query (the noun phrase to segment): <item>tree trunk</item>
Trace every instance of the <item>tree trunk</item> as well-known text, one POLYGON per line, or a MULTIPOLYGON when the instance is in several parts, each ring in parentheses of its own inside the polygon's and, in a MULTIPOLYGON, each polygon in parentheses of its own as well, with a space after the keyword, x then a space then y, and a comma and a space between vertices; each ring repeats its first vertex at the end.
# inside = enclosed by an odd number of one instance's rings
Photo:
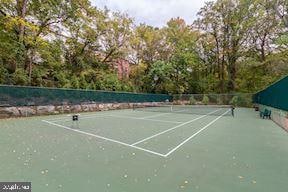
POLYGON ((228 59, 228 77, 229 75, 228 84, 228 91, 231 92, 235 91, 236 86, 235 82, 236 78, 236 57, 232 54, 228 59))
MULTIPOLYGON (((25 18, 27 9, 27 1, 29 0, 17 0, 17 9, 18 15, 24 22, 25 18)), ((25 25, 21 22, 19 25, 19 32, 18 36, 20 44, 21 43, 23 43, 24 36, 25 30, 25 25)))
POLYGON ((31 86, 32 84, 32 76, 33 64, 31 60, 30 59, 29 64, 28 71, 29 69, 28 73, 29 77, 29 82, 31 86))
POLYGON ((234 91, 236 87, 235 81, 236 77, 236 67, 237 66, 233 65, 228 68, 230 68, 229 71, 229 75, 228 88, 229 92, 234 91))
POLYGON ((225 66, 224 68, 225 64, 224 66, 225 62, 225 58, 223 54, 222 59, 222 61, 221 62, 219 74, 220 74, 220 89, 221 93, 224 93, 224 74, 225 66))
POLYGON ((260 47, 261 45, 260 52, 260 61, 262 62, 266 60, 265 51, 265 46, 266 38, 267 34, 264 34, 264 36, 262 40, 261 39, 261 43, 260 47))

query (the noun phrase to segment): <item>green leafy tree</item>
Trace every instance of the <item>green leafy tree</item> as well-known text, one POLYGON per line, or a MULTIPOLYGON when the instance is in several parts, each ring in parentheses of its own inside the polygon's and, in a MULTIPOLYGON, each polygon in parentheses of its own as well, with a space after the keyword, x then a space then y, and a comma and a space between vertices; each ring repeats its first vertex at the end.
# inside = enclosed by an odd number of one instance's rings
POLYGON ((151 84, 150 82, 150 87, 152 88, 151 92, 162 93, 166 93, 170 91, 169 88, 173 86, 173 84, 171 80, 172 67, 171 63, 166 63, 162 61, 158 61, 154 63, 153 63, 148 74, 151 84))
POLYGON ((209 97, 206 95, 204 95, 202 101, 202 103, 206 105, 209 104, 209 97))
POLYGON ((192 105, 196 104, 196 100, 193 95, 191 97, 190 95, 189 101, 190 105, 192 105))
MULTIPOLYGON (((241 56, 241 46, 246 40, 247 32, 249 28, 253 23, 254 19, 253 14, 256 8, 252 6, 250 1, 240 0, 235 1, 227 0, 219 0, 214 3, 214 2, 207 3, 199 12, 200 19, 195 23, 202 30, 206 31, 209 34, 203 37, 210 39, 213 46, 213 49, 216 54, 211 55, 216 59, 219 71, 219 76, 221 80, 221 89, 224 90, 223 85, 225 71, 227 68, 227 76, 228 80, 227 87, 228 91, 233 91, 237 88, 235 83, 237 72, 237 61, 241 56)), ((203 60, 209 61, 209 59, 205 58, 203 60)))
POLYGON ((171 54, 170 59, 173 68, 172 75, 173 80, 175 83, 174 93, 180 94, 186 91, 192 87, 190 83, 188 83, 198 79, 197 72, 200 72, 202 70, 202 66, 200 62, 199 63, 199 58, 196 52, 196 40, 198 36, 198 33, 194 31, 186 24, 184 20, 180 18, 172 19, 167 23, 168 27, 164 28, 168 43, 173 51, 171 54))

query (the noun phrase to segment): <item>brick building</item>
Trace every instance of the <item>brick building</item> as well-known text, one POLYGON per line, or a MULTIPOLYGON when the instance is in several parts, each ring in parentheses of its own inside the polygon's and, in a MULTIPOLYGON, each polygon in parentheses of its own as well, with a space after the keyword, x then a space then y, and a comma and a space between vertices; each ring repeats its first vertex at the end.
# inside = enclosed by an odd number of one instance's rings
POLYGON ((117 60, 114 65, 114 66, 116 69, 118 74, 118 78, 120 79, 124 79, 129 77, 130 71, 130 65, 128 61, 124 59, 117 59, 117 60))

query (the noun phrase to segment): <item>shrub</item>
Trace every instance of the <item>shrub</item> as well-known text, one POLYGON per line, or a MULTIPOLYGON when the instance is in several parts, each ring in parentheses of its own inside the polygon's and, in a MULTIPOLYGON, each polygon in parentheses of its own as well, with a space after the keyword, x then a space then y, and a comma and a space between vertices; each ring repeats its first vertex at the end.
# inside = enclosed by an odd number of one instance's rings
POLYGON ((209 102, 209 97, 206 95, 204 95, 202 101, 203 104, 207 105, 209 102))
POLYGON ((173 96, 173 100, 176 101, 180 100, 180 97, 182 97, 178 94, 174 95, 173 96))
POLYGON ((8 78, 8 74, 9 75, 7 70, 3 67, 2 68, 0 64, 0 84, 5 84, 8 78))
POLYGON ((29 83, 29 78, 25 70, 20 68, 19 69, 18 68, 12 76, 13 80, 14 85, 15 84, 20 85, 28 85, 29 83))
POLYGON ((239 102, 239 97, 237 96, 232 96, 234 97, 230 100, 229 104, 233 105, 234 106, 238 106, 239 102))
POLYGON ((217 104, 220 105, 224 104, 223 99, 222 99, 220 94, 217 98, 217 104))
POLYGON ((196 101, 193 95, 192 96, 191 95, 189 99, 190 105, 194 105, 196 102, 196 101))
POLYGON ((240 107, 251 107, 251 97, 247 97, 236 95, 238 96, 233 96, 233 98, 231 99, 229 104, 240 107))

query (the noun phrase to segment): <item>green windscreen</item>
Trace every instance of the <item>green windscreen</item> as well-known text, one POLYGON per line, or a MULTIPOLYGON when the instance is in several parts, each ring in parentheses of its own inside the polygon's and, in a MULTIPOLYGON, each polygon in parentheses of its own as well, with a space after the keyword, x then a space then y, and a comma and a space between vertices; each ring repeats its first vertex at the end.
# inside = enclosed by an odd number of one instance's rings
POLYGON ((168 100, 171 101, 172 97, 168 95, 162 94, 143 94, 137 93, 104 91, 86 90, 65 89, 51 88, 28 87, 0 85, 0 106, 16 106, 39 105, 57 105, 70 104, 93 103, 126 103, 149 102, 164 102, 168 100))
POLYGON ((176 104, 178 102, 182 104, 182 103, 192 105, 214 105, 218 106, 227 105, 232 105, 235 107, 252 107, 252 94, 246 93, 234 93, 232 94, 189 94, 173 95, 173 100, 176 104))
POLYGON ((288 76, 286 76, 286 77, 282 79, 263 90, 253 95, 253 103, 261 104, 286 111, 288 111, 288 76))

